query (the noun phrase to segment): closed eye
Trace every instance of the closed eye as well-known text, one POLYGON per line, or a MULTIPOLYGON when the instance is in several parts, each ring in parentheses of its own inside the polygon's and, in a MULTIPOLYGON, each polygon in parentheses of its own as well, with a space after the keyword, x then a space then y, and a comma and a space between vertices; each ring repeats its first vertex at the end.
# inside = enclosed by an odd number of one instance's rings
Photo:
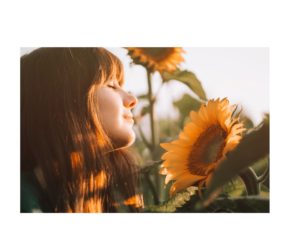
POLYGON ((117 86, 115 85, 107 85, 108 87, 113 89, 117 89, 117 86))

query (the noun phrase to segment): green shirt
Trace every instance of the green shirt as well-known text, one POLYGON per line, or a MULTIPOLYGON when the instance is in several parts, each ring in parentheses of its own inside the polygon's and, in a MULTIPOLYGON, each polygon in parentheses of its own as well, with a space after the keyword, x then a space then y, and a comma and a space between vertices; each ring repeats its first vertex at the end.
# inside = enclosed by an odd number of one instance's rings
POLYGON ((35 179, 34 180, 34 175, 28 172, 21 172, 21 207, 20 209, 22 213, 42 212, 40 200, 40 192, 35 179))

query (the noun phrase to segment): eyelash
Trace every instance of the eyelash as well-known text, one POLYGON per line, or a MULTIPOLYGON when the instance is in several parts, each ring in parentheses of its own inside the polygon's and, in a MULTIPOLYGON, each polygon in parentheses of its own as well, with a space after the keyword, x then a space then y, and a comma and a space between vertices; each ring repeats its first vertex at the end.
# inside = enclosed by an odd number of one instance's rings
POLYGON ((118 88, 114 85, 108 85, 108 87, 113 89, 117 89, 118 88))

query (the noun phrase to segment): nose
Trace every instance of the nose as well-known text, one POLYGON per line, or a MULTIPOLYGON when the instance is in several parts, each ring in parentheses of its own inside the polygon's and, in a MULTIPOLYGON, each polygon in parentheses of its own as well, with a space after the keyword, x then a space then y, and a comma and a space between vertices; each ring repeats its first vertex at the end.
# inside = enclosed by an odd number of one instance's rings
POLYGON ((126 92, 126 94, 124 98, 124 105, 125 107, 130 109, 134 108, 137 104, 138 103, 138 99, 130 92, 126 92))

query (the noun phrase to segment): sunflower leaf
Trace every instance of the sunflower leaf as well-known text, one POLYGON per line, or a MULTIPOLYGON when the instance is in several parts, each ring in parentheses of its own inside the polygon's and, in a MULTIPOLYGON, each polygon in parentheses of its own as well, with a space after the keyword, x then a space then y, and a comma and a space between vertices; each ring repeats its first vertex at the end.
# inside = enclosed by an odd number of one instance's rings
POLYGON ((179 111, 180 116, 179 121, 179 126, 182 128, 186 119, 187 117, 188 119, 189 114, 192 110, 196 111, 199 109, 200 103, 198 100, 192 97, 188 94, 184 94, 179 100, 173 102, 173 104, 179 111))
POLYGON ((240 143, 232 152, 228 153, 227 158, 223 161, 220 164, 215 171, 204 195, 204 205, 208 205, 215 199, 219 192, 221 186, 222 186, 231 179, 239 174, 252 164, 264 157, 269 153, 269 120, 267 117, 262 124, 255 129, 251 130, 251 132, 244 136, 240 143))
POLYGON ((144 107, 143 107, 141 111, 140 115, 143 116, 149 113, 150 111, 150 106, 149 105, 144 107))
POLYGON ((142 95, 138 95, 137 98, 139 100, 144 99, 148 99, 148 94, 144 94, 142 95))
POLYGON ((163 82, 167 82, 171 80, 176 80, 181 82, 185 84, 199 97, 201 101, 205 101, 207 100, 206 95, 201 82, 196 76, 194 73, 186 70, 180 71, 182 70, 177 69, 175 72, 171 73, 167 72, 163 72, 161 75, 163 80, 163 82))
POLYGON ((149 207, 145 209, 145 211, 154 212, 168 213, 175 212, 177 208, 178 208, 182 207, 185 203, 189 201, 194 194, 195 194, 198 189, 197 187, 188 187, 187 189, 174 195, 174 196, 167 201, 157 206, 149 206, 149 207))
POLYGON ((202 207, 201 202, 199 202, 191 209, 189 208, 184 210, 180 209, 180 212, 191 212, 206 213, 210 212, 217 213, 267 213, 270 211, 269 206, 269 197, 256 196, 252 195, 253 196, 248 196, 226 197, 219 197, 215 200, 207 207, 202 207))
POLYGON ((140 173, 144 174, 142 173, 148 173, 155 168, 159 167, 158 166, 162 164, 163 160, 159 160, 157 161, 153 161, 150 163, 142 167, 141 166, 140 173))

